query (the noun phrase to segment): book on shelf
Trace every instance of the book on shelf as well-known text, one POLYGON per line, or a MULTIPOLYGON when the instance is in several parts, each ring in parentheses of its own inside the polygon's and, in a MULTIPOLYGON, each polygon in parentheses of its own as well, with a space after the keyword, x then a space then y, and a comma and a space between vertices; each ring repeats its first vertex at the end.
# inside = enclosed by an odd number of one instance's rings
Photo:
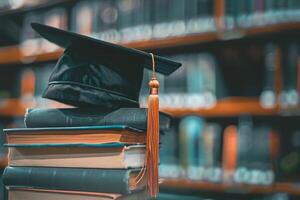
POLYGON ((185 176, 192 179, 196 179, 198 174, 199 176, 198 169, 198 162, 199 164, 198 157, 198 143, 200 135, 203 131, 204 126, 204 122, 202 118, 190 116, 181 120, 178 128, 179 134, 179 142, 180 152, 179 156, 180 160, 180 164, 182 169, 183 176, 185 176))
POLYGON ((234 182, 243 184, 270 185, 274 182, 274 174, 272 166, 270 147, 269 138, 271 131, 270 127, 254 124, 253 119, 248 116, 244 116, 239 119, 238 132, 238 153, 237 164, 234 176, 234 182))
POLYGON ((128 42, 137 41, 148 40, 152 37, 151 18, 151 12, 153 1, 143 0, 122 0, 117 3, 118 11, 119 15, 118 19, 118 30, 120 33, 120 38, 122 42, 128 42))
MULTIPOLYGON (((63 29, 67 29, 67 10, 63 7, 55 7, 46 12, 43 17, 44 19, 43 24, 49 25, 50 26, 59 28, 63 29)), ((41 51, 44 52, 48 53, 49 52, 53 52, 59 49, 59 47, 50 42, 46 40, 42 40, 41 43, 41 51)))
POLYGON ((30 24, 34 22, 38 23, 42 23, 59 28, 67 29, 67 12, 65 8, 59 6, 49 9, 45 12, 37 10, 37 11, 26 12, 23 19, 22 26, 21 35, 20 33, 21 52, 23 56, 33 56, 41 53, 42 52, 52 52, 58 49, 58 47, 52 44, 47 41, 41 39, 38 33, 37 33, 32 29, 30 24))
MULTIPOLYGON (((179 109, 186 108, 191 108, 195 109, 199 108, 208 109, 215 106, 217 99, 224 97, 226 93, 226 89, 223 85, 223 77, 221 77, 220 71, 215 58, 211 53, 187 53, 180 55, 171 55, 171 57, 184 63, 184 67, 179 69, 170 76, 165 78, 158 76, 160 83, 160 108, 172 108, 170 109, 179 108, 179 109)), ((146 106, 148 90, 142 90, 140 96, 140 104, 142 107, 146 106)), ((151 73, 148 71, 144 71, 144 80, 143 85, 146 85, 151 78, 151 73)))
POLYGON ((183 118, 180 122, 179 127, 179 151, 180 165, 182 169, 181 176, 186 177, 193 180, 203 181, 220 182, 222 177, 221 166, 221 128, 218 124, 205 122, 203 118, 192 116, 183 118))
POLYGON ((161 145, 159 153, 160 153, 160 155, 159 176, 163 178, 176 178, 180 177, 181 171, 179 165, 179 150, 178 145, 179 147, 178 141, 177 120, 172 120, 172 122, 169 129, 162 131, 161 134, 160 140, 161 144, 167 144, 165 145, 161 145))
POLYGON ((280 99, 280 105, 284 108, 292 106, 297 106, 299 103, 299 96, 298 85, 297 80, 298 82, 298 76, 297 78, 298 72, 297 73, 298 68, 299 50, 299 45, 297 41, 286 41, 282 46, 282 73, 283 87, 279 97, 280 99))
POLYGON ((30 24, 30 23, 34 22, 41 23, 43 19, 42 20, 41 14, 36 11, 32 11, 25 15, 23 19, 23 23, 21 32, 20 37, 20 43, 22 55, 27 56, 35 55, 40 49, 39 50, 40 41, 39 36, 36 32, 31 29, 30 24))
POLYGON ((120 42, 120 34, 118 30, 118 24, 119 16, 117 4, 118 1, 114 0, 102 0, 104 1, 99 1, 97 7, 97 19, 98 19, 96 27, 96 32, 97 36, 96 37, 100 39, 105 41, 116 42, 120 42))
POLYGON ((270 43, 265 46, 264 53, 264 71, 263 78, 264 80, 263 87, 262 91, 260 95, 260 101, 261 105, 265 108, 272 108, 277 104, 277 100, 276 87, 276 82, 275 84, 276 78, 276 74, 279 73, 276 61, 276 56, 279 56, 276 52, 277 47, 274 43, 270 43))
POLYGON ((249 177, 250 171, 251 166, 249 166, 251 163, 251 154, 253 143, 252 144, 253 126, 253 119, 249 116, 243 116, 239 118, 238 127, 238 142, 237 163, 234 175, 234 182, 239 183, 246 183, 249 181, 249 177))
POLYGON ((90 36, 94 35, 96 32, 97 6, 96 1, 78 1, 74 6, 72 9, 71 17, 72 16, 71 30, 78 33, 85 35, 90 36))
POLYGON ((223 140, 222 159, 223 178, 223 182, 228 183, 233 183, 233 178, 237 163, 238 143, 238 135, 237 126, 235 125, 229 125, 224 129, 223 140))
POLYGON ((285 122, 288 126, 289 127, 285 126, 280 127, 279 131, 285 133, 283 134, 279 134, 278 139, 277 138, 279 145, 279 151, 277 150, 278 153, 276 163, 275 162, 276 168, 276 181, 281 182, 298 182, 299 178, 299 175, 300 163, 298 159, 299 157, 299 153, 300 145, 299 140, 300 134, 297 125, 298 122, 296 118, 295 120, 289 120, 292 121, 291 123, 285 122))
MULTIPOLYGON (((259 27, 276 24, 290 23, 299 22, 300 16, 300 2, 293 0, 286 1, 266 0, 242 0, 238 1, 230 0, 224 0, 221 6, 224 11, 219 18, 223 21, 224 27, 217 28, 215 19, 217 15, 216 7, 220 6, 218 1, 214 0, 122 0, 103 0, 99 1, 95 0, 82 0, 74 2, 65 2, 55 5, 42 7, 20 13, 24 21, 20 24, 22 31, 20 38, 21 47, 23 56, 30 56, 44 52, 51 52, 57 49, 54 45, 49 45, 48 42, 40 40, 38 35, 32 32, 29 25, 32 22, 39 22, 74 31, 100 39, 108 41, 125 43, 137 41, 145 41, 153 39, 161 39, 196 34, 217 32, 221 28, 221 31, 236 32, 238 36, 244 33, 239 31, 246 28, 259 27)), ((3 43, 17 43, 18 41, 7 33, 3 43)), ((17 16, 15 22, 19 24, 17 16)), ((13 2, 4 5, 13 5, 13 2)))
POLYGON ((163 178, 178 179, 185 179, 193 181, 215 183, 255 185, 268 186, 272 185, 277 181, 283 182, 292 181, 296 181, 299 177, 298 169, 300 165, 297 159, 299 147, 298 140, 299 133, 297 123, 297 117, 293 116, 262 117, 245 115, 244 116, 229 118, 209 118, 205 119, 195 116, 187 116, 175 120, 176 124, 172 126, 177 133, 164 137, 162 148, 167 145, 168 157, 162 153, 162 159, 161 164, 163 168, 161 170, 163 178))
POLYGON ((299 19, 299 3, 296 1, 285 1, 267 0, 263 1, 259 0, 255 1, 255 0, 251 1, 245 0, 236 1, 232 0, 225 0, 224 6, 225 10, 224 20, 227 30, 230 30, 238 28, 247 28, 272 24, 284 23, 298 21, 299 19))

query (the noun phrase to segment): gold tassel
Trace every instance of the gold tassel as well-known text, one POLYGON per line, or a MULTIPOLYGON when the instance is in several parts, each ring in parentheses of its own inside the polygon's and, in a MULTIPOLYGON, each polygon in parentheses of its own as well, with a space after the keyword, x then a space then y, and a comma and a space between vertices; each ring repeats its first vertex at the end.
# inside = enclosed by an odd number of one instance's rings
POLYGON ((159 82, 156 78, 155 71, 155 65, 154 56, 151 52, 152 60, 152 68, 153 70, 152 77, 149 83, 150 90, 150 94, 148 100, 148 105, 147 128, 147 132, 146 151, 144 167, 136 178, 136 185, 144 178, 145 174, 147 178, 147 183, 148 193, 151 198, 156 197, 159 191, 159 177, 158 172, 159 150, 159 98, 158 94, 159 82))

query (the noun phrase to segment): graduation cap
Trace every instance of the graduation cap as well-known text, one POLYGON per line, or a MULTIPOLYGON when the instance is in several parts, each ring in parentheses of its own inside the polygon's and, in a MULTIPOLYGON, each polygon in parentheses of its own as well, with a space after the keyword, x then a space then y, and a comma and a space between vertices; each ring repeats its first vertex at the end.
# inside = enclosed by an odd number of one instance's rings
POLYGON ((46 39, 66 49, 63 54, 59 59, 49 79, 48 85, 44 93, 43 97, 79 107, 94 106, 109 109, 115 109, 123 107, 139 107, 138 100, 143 77, 144 68, 152 69, 153 75, 149 83, 150 93, 148 103, 147 130, 147 140, 145 160, 145 166, 137 178, 136 182, 142 181, 145 176, 147 179, 148 191, 151 197, 156 196, 159 190, 158 179, 159 130, 159 112, 158 91, 159 83, 156 79, 155 72, 161 73, 165 75, 169 75, 181 66, 181 64, 162 57, 158 56, 134 49, 110 43, 74 33, 35 23, 32 24, 33 29, 46 39))
MULTIPOLYGON (((114 109, 122 107, 139 107, 138 101, 143 75, 144 68, 152 69, 152 61, 149 53, 99 40, 78 34, 47 26, 41 24, 33 23, 32 26, 34 30, 38 32, 41 36, 65 49, 54 68, 47 87, 43 95, 46 98, 58 101, 67 104, 80 107, 87 106, 94 106, 103 107, 109 109, 114 109)), ((154 56, 156 64, 155 69, 156 71, 165 75, 169 75, 182 65, 181 64, 159 56, 154 56)))

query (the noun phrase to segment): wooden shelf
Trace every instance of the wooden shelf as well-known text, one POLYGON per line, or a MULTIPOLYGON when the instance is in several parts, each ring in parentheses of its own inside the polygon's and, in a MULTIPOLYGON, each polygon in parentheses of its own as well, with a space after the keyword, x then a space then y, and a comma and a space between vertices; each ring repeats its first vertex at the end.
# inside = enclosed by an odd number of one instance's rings
POLYGON ((264 116, 265 115, 275 115, 279 113, 279 107, 277 107, 270 109, 263 108, 260 104, 259 100, 255 98, 240 98, 236 97, 238 98, 230 98, 222 100, 219 100, 215 106, 209 109, 185 109, 175 108, 177 109, 169 108, 161 109, 161 110, 170 114, 174 116, 179 117, 187 115, 197 115, 207 117, 226 117, 237 116, 243 114, 260 115, 264 116))
POLYGON ((259 194, 282 193, 287 193, 291 195, 300 195, 300 186, 292 183, 273 183, 275 184, 269 186, 259 185, 248 185, 234 184, 212 183, 200 182, 183 179, 164 179, 161 184, 161 188, 166 189, 173 189, 197 191, 215 192, 234 193, 243 193, 247 194, 252 193, 259 194))
MULTIPOLYGON (((177 117, 188 115, 198 115, 206 117, 227 117, 238 116, 242 114, 261 115, 276 115, 280 113, 278 108, 269 109, 265 109, 261 107, 257 99, 241 98, 230 98, 228 99, 220 100, 213 108, 209 109, 178 109, 180 108, 172 109, 162 109, 160 110, 170 114, 177 117)), ((0 100, 0 116, 12 116, 10 117, 19 116, 24 116, 26 109, 37 105, 32 101, 26 102, 19 99, 6 99, 4 100, 0 100)), ((58 102, 53 102, 48 106, 53 108, 56 107, 70 107, 72 106, 65 105, 58 102)))
POLYGON ((17 99, 6 99, 4 100, 0 100, 0 116, 7 116, 11 117, 24 116, 25 113, 27 108, 32 106, 32 103, 26 102, 22 102, 21 100, 17 99))
MULTIPOLYGON (((26 113, 27 108, 40 107, 37 103, 32 100, 24 101, 26 100, 23 101, 19 99, 6 99, 4 100, 0 100, 0 116, 5 117, 24 117, 25 111, 26 113)), ((48 107, 46 108, 69 108, 73 106, 66 105, 55 101, 53 101, 49 100, 49 102, 46 106, 48 107)))
MULTIPOLYGON (((247 37, 261 35, 277 33, 299 29, 300 31, 300 23, 284 23, 282 24, 277 24, 245 29, 241 29, 230 31, 222 31, 207 33, 200 33, 198 34, 181 36, 163 39, 155 39, 147 41, 136 42, 126 43, 120 43, 122 45, 143 50, 158 49, 163 49, 183 46, 199 44, 221 41, 229 40, 240 39, 247 37)), ((11 46, 9 47, 4 47, 0 48, 0 64, 17 64, 48 61, 56 60, 62 53, 62 49, 49 53, 39 53, 35 55, 31 56, 26 56, 22 55, 21 50, 19 46, 11 46)))

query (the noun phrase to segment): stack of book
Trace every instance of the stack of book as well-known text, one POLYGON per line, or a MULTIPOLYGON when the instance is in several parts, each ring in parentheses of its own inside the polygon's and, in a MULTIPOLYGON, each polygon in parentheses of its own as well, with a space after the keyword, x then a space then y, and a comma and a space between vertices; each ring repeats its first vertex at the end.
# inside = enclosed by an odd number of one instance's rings
MULTIPOLYGON (((9 199, 17 200, 58 199, 82 199, 86 200, 99 199, 145 199, 145 180, 137 181, 136 178, 144 164, 146 132, 147 109, 135 108, 122 108, 108 114, 95 109, 74 108, 56 109, 40 109, 29 109, 24 119, 27 128, 9 129, 4 129, 7 139, 7 144, 9 151, 9 164, 4 173, 4 183, 8 189, 9 199)), ((170 122, 170 117, 164 114, 160 114, 160 125, 162 129, 167 128, 170 122)))

